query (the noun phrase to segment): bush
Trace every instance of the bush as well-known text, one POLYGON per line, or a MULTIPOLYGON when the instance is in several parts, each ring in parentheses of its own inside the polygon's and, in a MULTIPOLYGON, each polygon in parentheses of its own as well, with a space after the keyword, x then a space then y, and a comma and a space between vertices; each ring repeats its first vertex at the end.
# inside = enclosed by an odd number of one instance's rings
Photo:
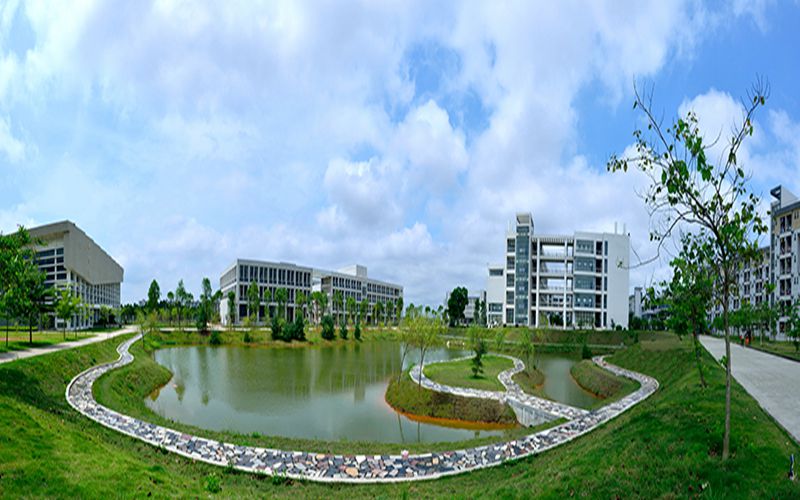
POLYGON ((585 342, 582 347, 582 350, 581 355, 582 359, 591 359, 593 355, 592 351, 591 350, 585 342))
POLYGON ((211 334, 210 339, 209 341, 211 345, 221 345, 222 343, 222 339, 220 333, 217 331, 213 331, 211 334))
POLYGON ((326 340, 333 340, 335 336, 335 331, 334 322, 333 318, 329 315, 324 315, 321 321, 322 330, 321 331, 321 337, 326 340))
POLYGON ((361 339, 361 329, 359 321, 358 323, 357 321, 355 326, 354 333, 354 338, 358 341, 362 340, 361 339))
POLYGON ((305 333, 304 329, 305 325, 302 315, 298 315, 294 320, 293 327, 291 333, 291 340, 306 341, 305 333))
POLYGON ((283 320, 276 315, 272 318, 271 325, 271 336, 272 340, 283 340, 283 331, 284 327, 283 320))
POLYGON ((244 335, 243 336, 243 342, 246 343, 251 343, 253 340, 252 336, 251 336, 249 331, 245 331, 244 335))
POLYGON ((345 321, 343 321, 340 325, 339 335, 343 340, 347 340, 348 336, 348 331, 347 326, 345 321))

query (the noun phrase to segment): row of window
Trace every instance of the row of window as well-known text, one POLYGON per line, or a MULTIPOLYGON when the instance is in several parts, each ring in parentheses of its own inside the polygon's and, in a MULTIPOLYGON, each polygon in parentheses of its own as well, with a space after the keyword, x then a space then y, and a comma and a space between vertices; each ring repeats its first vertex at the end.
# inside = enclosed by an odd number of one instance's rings
POLYGON ((264 283, 305 287, 311 287, 311 275, 310 271, 303 271, 292 269, 278 268, 269 266, 247 265, 239 265, 239 282, 251 282, 264 283))

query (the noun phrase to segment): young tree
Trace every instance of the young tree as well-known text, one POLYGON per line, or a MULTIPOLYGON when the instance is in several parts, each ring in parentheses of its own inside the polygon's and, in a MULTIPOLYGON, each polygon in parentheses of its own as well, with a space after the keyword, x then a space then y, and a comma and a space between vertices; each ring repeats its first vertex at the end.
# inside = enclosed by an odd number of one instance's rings
POLYGON ((306 312, 307 296, 303 292, 298 291, 295 296, 295 304, 300 311, 304 321, 306 316, 306 312))
POLYGON ((348 317, 345 322, 349 321, 355 323, 355 316, 357 308, 357 305, 354 297, 350 296, 346 298, 346 309, 348 317))
POLYGON ((191 295, 185 288, 184 282, 180 278, 178 285, 174 294, 178 320, 178 328, 182 330, 182 324, 183 312, 186 307, 191 303, 192 299, 191 295))
POLYGON ((8 345, 8 333, 10 320, 18 320, 23 317, 26 295, 23 280, 26 274, 26 269, 32 265, 35 255, 30 246, 32 242, 29 234, 25 228, 20 226, 16 232, 6 235, 0 234, 0 312, 6 321, 6 345, 8 345))
POLYGON ((464 287, 456 287, 450 294, 447 301, 447 310, 450 323, 450 327, 464 321, 464 311, 468 302, 468 290, 464 287))
POLYGON ((155 311, 159 306, 161 295, 160 288, 158 282, 153 278, 149 287, 147 295, 147 306, 150 311, 155 311))
POLYGON ((257 323, 259 320, 259 311, 260 297, 259 288, 256 282, 252 281, 249 285, 246 292, 248 308, 248 317, 252 317, 251 321, 255 321, 257 323))
POLYGON ((708 257, 701 253, 711 247, 698 235, 694 237, 683 237, 683 246, 679 255, 670 262, 673 269, 673 276, 671 281, 667 286, 666 295, 670 311, 667 323, 669 328, 680 336, 691 334, 693 341, 695 355, 701 386, 706 387, 701 358, 702 347, 699 341, 699 335, 708 332, 707 316, 712 302, 712 295, 714 278, 711 268, 707 267, 708 257))
POLYGON ((166 298, 167 307, 169 324, 172 326, 172 321, 173 317, 171 313, 175 302, 175 297, 174 292, 170 291, 168 291, 166 298))
POLYGON ((359 304, 359 318, 362 322, 366 322, 366 320, 369 308, 369 303, 366 297, 365 296, 359 304))
POLYGON ((398 297, 395 301, 395 324, 398 326, 402 318, 403 308, 403 297, 398 297))
POLYGON ((335 329, 333 317, 329 314, 325 314, 321 320, 321 337, 325 340, 329 341, 334 339, 335 335, 335 329))
POLYGON ((200 304, 197 317, 197 327, 200 332, 208 332, 208 324, 211 319, 212 315, 213 302, 214 296, 210 280, 208 277, 203 277, 201 285, 201 289, 200 304))
POLYGON ((343 308, 344 301, 342 292, 337 290, 333 294, 332 300, 332 304, 335 310, 334 313, 337 320, 341 321, 341 316, 343 308))
POLYGON ((271 305, 274 301, 272 292, 269 287, 265 287, 263 294, 262 299, 265 305, 265 317, 267 317, 271 320, 273 318, 273 314, 271 305))
POLYGON ((519 339, 516 344, 515 349, 516 354, 522 359, 525 364, 525 370, 531 377, 536 369, 535 358, 535 348, 536 332, 531 329, 524 329, 519 339))
POLYGON ((288 301, 288 292, 286 288, 279 288, 275 291, 275 295, 274 299, 277 304, 278 311, 278 315, 281 319, 285 319, 287 313, 286 309, 288 301))
MULTIPOLYGON (((409 325, 409 332, 411 343, 420 351, 420 367, 424 370, 424 360, 428 351, 439 342, 440 337, 445 333, 446 329, 445 323, 439 315, 434 315, 430 316, 418 316, 409 325)), ((419 381, 419 390, 421 390, 421 377, 419 381)))
POLYGON ((231 289, 227 294, 227 299, 228 321, 228 325, 232 328, 235 322, 236 310, 235 292, 231 289))
POLYGON ((731 384, 730 325, 729 306, 736 282, 736 263, 755 258, 757 254, 757 244, 749 239, 751 235, 761 235, 768 230, 758 213, 759 198, 748 188, 748 178, 739 162, 738 152, 745 139, 753 133, 753 117, 756 110, 765 104, 769 88, 759 81, 748 95, 742 121, 726 145, 706 142, 693 111, 675 121, 673 125, 664 130, 652 107, 652 93, 643 96, 636 88, 634 107, 641 110, 647 122, 647 134, 636 129, 636 154, 631 157, 620 158, 615 155, 608 161, 608 171, 615 172, 636 168, 649 178, 650 184, 643 196, 651 217, 651 239, 659 243, 659 248, 671 235, 673 230, 684 225, 703 229, 709 239, 702 243, 707 246, 701 253, 709 258, 704 264, 716 269, 715 297, 722 307, 722 325, 724 332, 726 351, 726 384, 724 429, 722 459, 726 461, 730 453, 731 384), (708 157, 716 146, 723 149, 718 159, 708 157))
POLYGON ((59 292, 57 301, 55 307, 55 312, 57 317, 63 321, 63 338, 66 339, 67 322, 71 320, 74 315, 79 311, 81 302, 80 298, 75 295, 70 287, 65 287, 59 292))
POLYGON ((474 353, 474 356, 471 361, 472 378, 477 378, 483 374, 483 366, 482 357, 487 353, 488 349, 486 339, 483 337, 479 328, 474 326, 470 327, 468 335, 471 349, 474 353))
POLYGON ((474 324, 479 324, 480 314, 480 305, 481 301, 479 297, 475 299, 473 307, 474 309, 473 314, 473 318, 472 320, 474 324))
POLYGON ((481 321, 481 325, 486 327, 487 323, 487 317, 486 300, 482 300, 481 303, 480 315, 481 321))
POLYGON ((378 301, 375 305, 374 308, 375 324, 377 325, 379 321, 379 320, 383 315, 384 306, 382 302, 378 301))
POLYGON ((788 324, 787 336, 793 340, 796 351, 800 351, 800 302, 791 303, 788 324))

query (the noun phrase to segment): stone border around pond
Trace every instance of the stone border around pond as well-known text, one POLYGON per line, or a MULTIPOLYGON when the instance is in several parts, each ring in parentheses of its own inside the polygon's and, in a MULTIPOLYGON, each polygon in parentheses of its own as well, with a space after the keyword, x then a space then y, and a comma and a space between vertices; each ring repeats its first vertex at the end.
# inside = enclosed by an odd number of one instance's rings
POLYGON ((118 345, 119 360, 90 368, 77 375, 69 384, 65 394, 68 402, 76 411, 104 426, 145 442, 159 448, 194 460, 256 474, 277 475, 299 480, 338 483, 367 483, 396 482, 433 479, 483 469, 543 452, 587 433, 645 399, 657 390, 659 384, 654 378, 606 363, 601 355, 593 358, 595 363, 616 374, 639 382, 640 388, 622 399, 591 412, 586 411, 562 424, 515 440, 466 449, 410 455, 341 455, 296 451, 288 451, 231 444, 191 435, 154 424, 119 413, 97 403, 92 392, 93 383, 106 372, 132 363, 133 356, 129 351, 130 346, 142 337, 138 335, 118 345))

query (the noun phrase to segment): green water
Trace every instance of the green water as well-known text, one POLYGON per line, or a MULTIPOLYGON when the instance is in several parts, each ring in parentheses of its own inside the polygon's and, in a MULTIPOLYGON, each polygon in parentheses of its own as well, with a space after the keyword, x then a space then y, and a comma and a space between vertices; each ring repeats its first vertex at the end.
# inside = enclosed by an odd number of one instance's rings
MULTIPOLYGON (((401 353, 399 344, 387 341, 322 347, 273 349, 267 348, 191 346, 162 349, 154 354, 156 360, 174 374, 169 383, 146 399, 146 405, 162 416, 201 428, 311 439, 389 442, 393 443, 458 441, 477 437, 504 434, 502 430, 477 430, 417 422, 397 413, 385 402, 384 395, 389 379, 401 371, 401 353)), ((570 383, 569 366, 576 361, 543 354, 539 361, 540 368, 561 373, 565 367, 570 383)), ((466 351, 439 349, 426 354, 426 360, 434 361, 464 356, 466 351)), ((566 384, 553 384, 554 399, 563 393, 568 397, 575 396, 566 384)), ((407 367, 417 361, 415 353, 411 353, 403 364, 407 367)))

